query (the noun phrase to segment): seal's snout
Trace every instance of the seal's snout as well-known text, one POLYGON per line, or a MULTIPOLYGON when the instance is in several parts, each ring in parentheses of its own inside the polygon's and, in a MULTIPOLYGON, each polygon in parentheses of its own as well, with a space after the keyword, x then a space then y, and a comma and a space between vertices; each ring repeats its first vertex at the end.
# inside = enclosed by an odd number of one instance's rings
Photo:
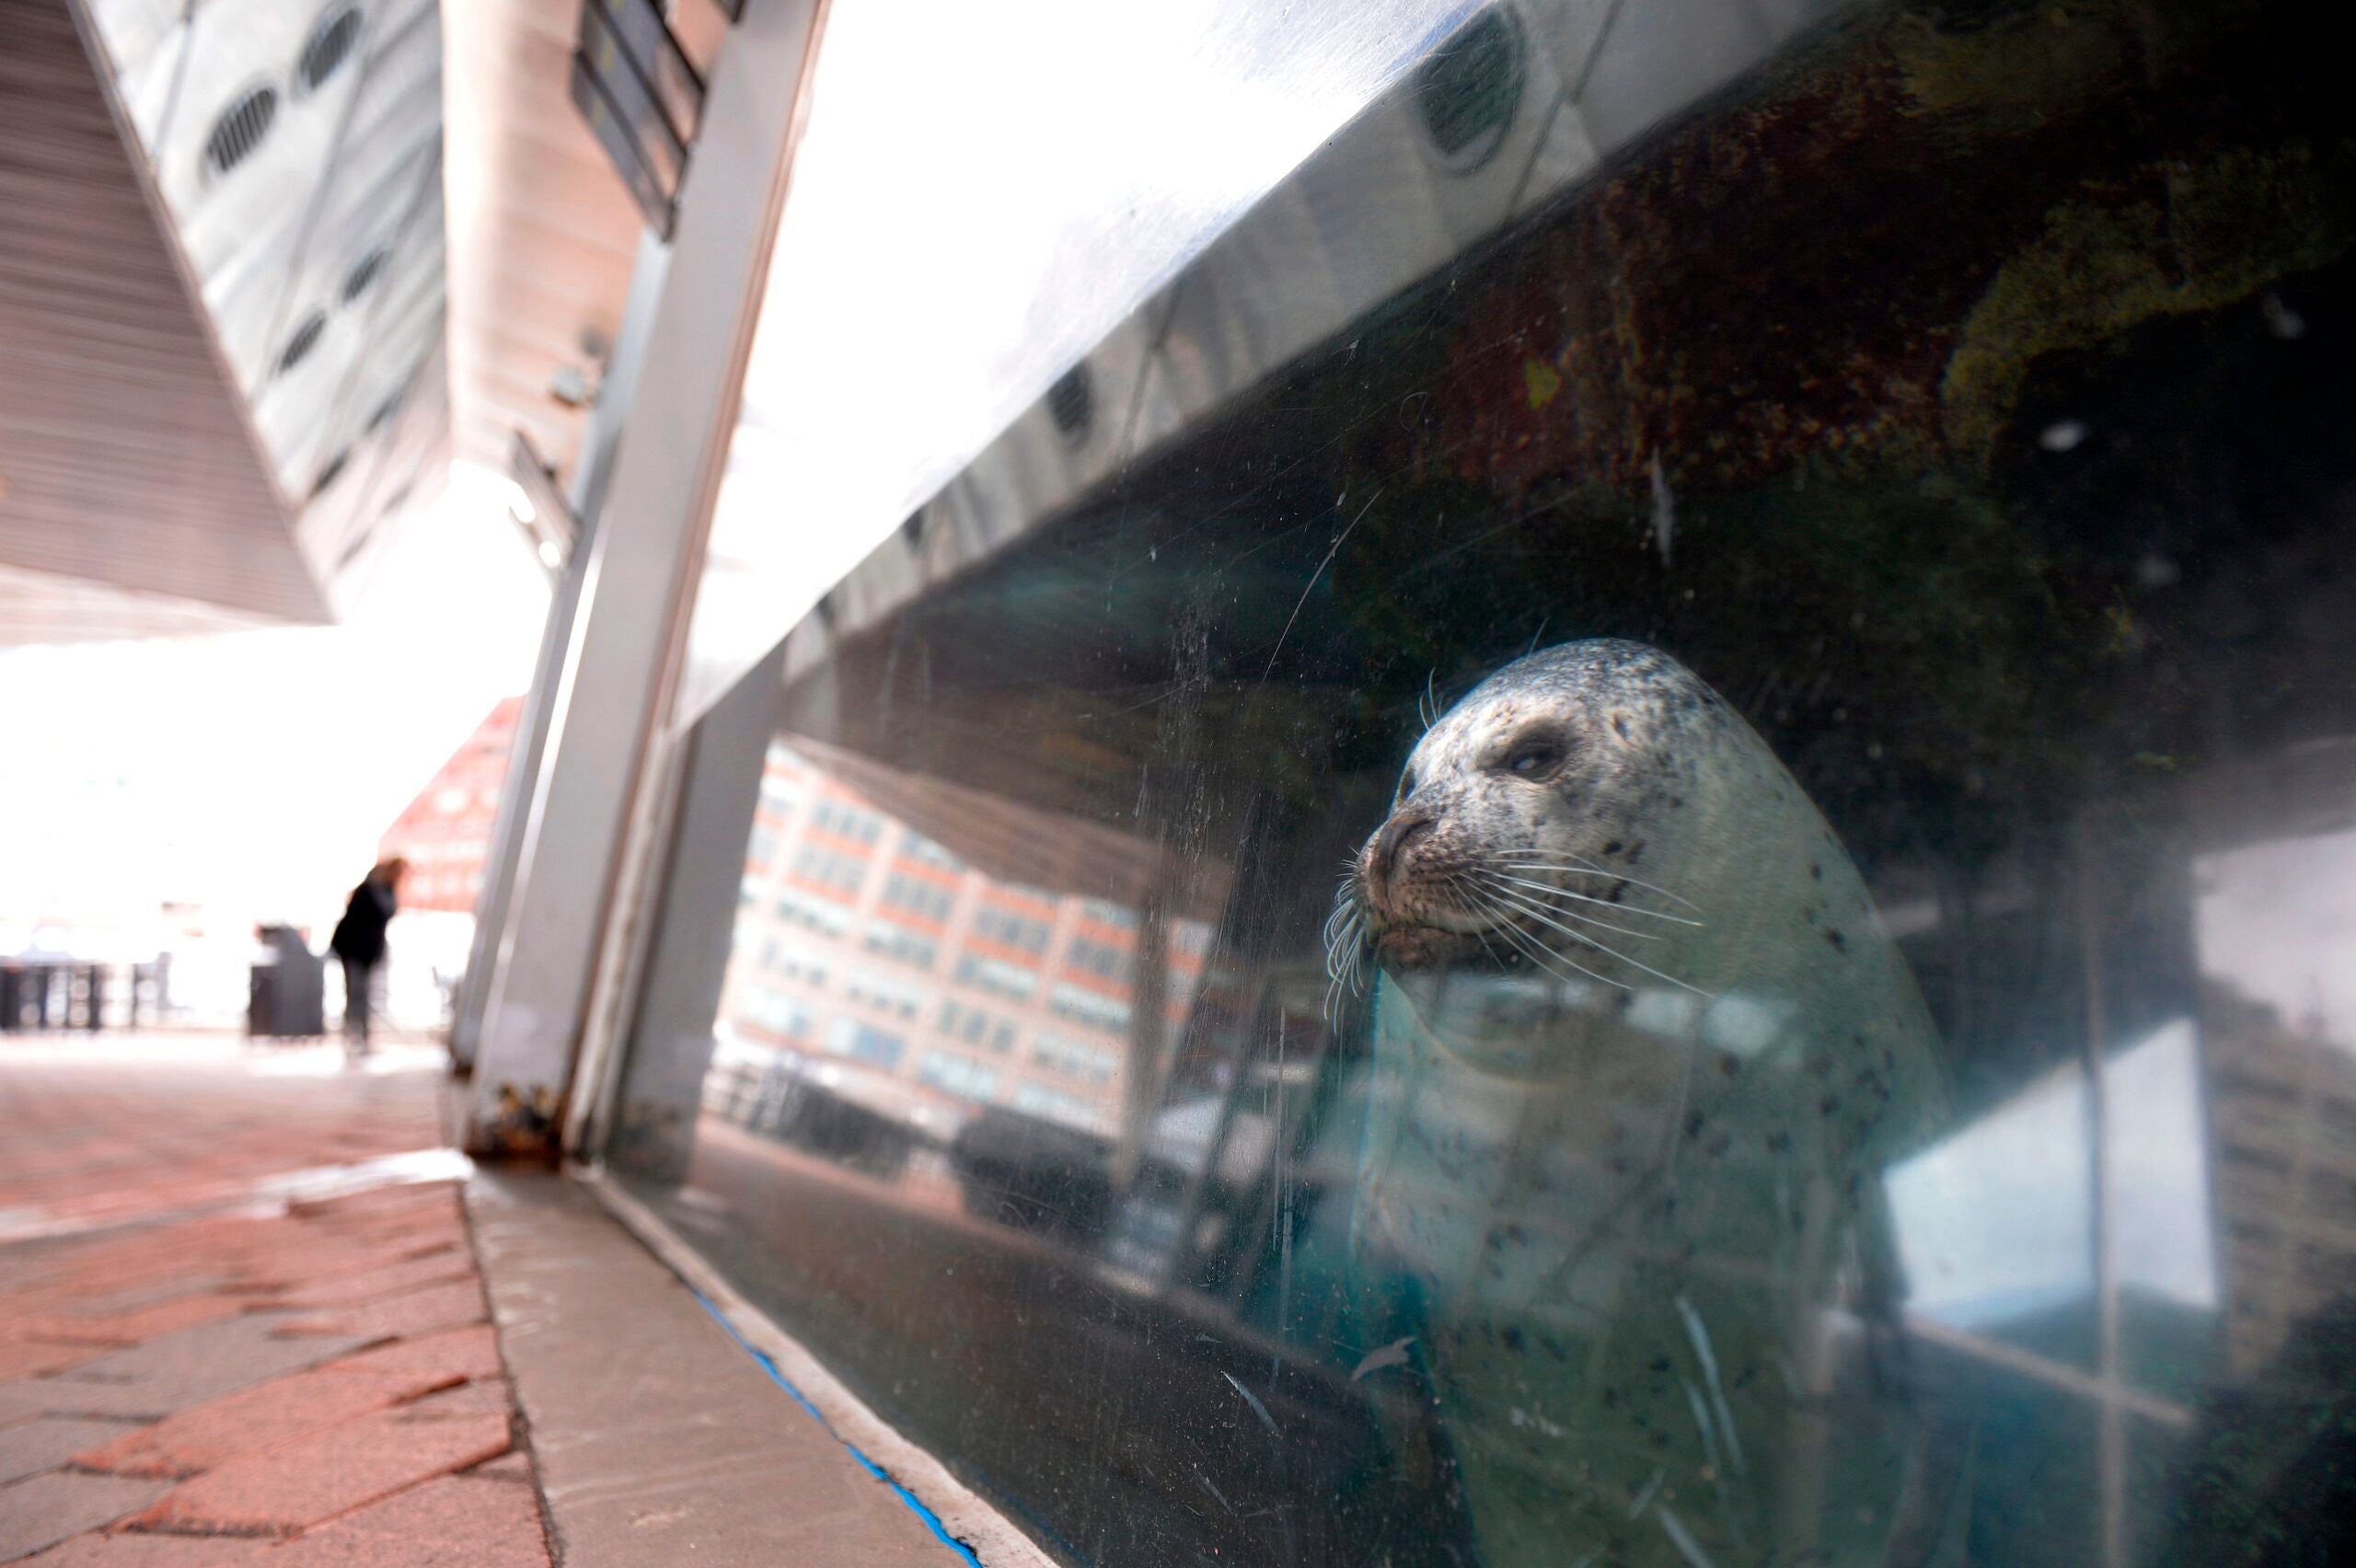
POLYGON ((1372 843, 1369 870, 1370 882, 1378 888, 1388 888, 1392 882, 1401 857, 1411 844, 1430 835, 1436 824, 1436 819, 1427 813, 1418 810, 1407 810, 1394 814, 1380 830, 1372 843))

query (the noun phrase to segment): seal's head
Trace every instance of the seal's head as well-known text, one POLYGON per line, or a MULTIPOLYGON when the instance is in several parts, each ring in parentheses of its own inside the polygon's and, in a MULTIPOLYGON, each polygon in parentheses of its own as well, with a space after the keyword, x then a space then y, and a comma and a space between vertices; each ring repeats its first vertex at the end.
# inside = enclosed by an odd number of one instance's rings
POLYGON ((1407 759, 1388 817, 1363 845, 1345 881, 1330 935, 1339 980, 1361 944, 1392 972, 1440 965, 1533 969, 1623 985, 1631 973, 1656 974, 1631 951, 1696 922, 1694 906, 1673 886, 1679 869, 1646 859, 1653 824, 1687 803, 1697 730, 1721 730, 1732 717, 1706 686, 1665 653, 1633 642, 1601 640, 1557 645, 1499 669, 1433 723, 1407 759))
POLYGON ((1553 647, 1501 668, 1433 723, 1408 756, 1387 815, 1351 860, 1329 935, 1337 987, 1353 987, 1369 955, 1382 971, 1364 1016, 1361 1139, 1348 1250, 1366 1322, 1413 1328, 1483 1562, 1521 1568, 1562 1562, 1564 1540, 1587 1540, 1615 1562, 1670 1564, 1757 1559, 1757 1543, 1813 1530, 1821 1480, 1807 1432, 1856 1434, 1857 1526, 1818 1555, 1853 1564, 1923 1561, 1903 1544, 1937 1538, 1954 1482, 1881 1407, 1880 1333, 1834 1347, 1818 1326, 1835 1309, 1888 1325, 1903 1288, 1879 1174, 1944 1130, 1935 1029, 1854 865, 1797 782, 1739 715, 1667 654, 1622 641, 1553 647), (1690 1524, 1635 1509, 1630 1499, 1676 1499, 1690 1524), (1806 1390, 1774 1369, 1814 1365, 1806 1390))

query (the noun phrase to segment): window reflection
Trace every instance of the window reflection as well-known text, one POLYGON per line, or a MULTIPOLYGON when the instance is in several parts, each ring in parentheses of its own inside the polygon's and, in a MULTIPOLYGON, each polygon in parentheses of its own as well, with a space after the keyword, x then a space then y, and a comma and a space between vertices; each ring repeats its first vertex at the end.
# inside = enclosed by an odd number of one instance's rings
MULTIPOLYGON (((2356 832, 2342 831, 2262 841, 2204 856, 2194 863, 2212 1144, 2217 1163, 2214 1189, 2227 1289, 2226 1355, 2233 1374, 2259 1375, 2298 1331, 2356 1294, 2356 832)), ((2336 791, 2307 787, 2304 805, 2331 808, 2336 791)))
MULTIPOLYGON (((1149 931, 1138 906, 1088 892, 1058 893, 983 867, 1022 862, 1026 848, 1068 832, 1057 819, 908 777, 806 742, 772 744, 764 761, 759 810, 744 871, 745 914, 736 921, 715 1020, 716 1049, 702 1103, 744 1129, 790 1144, 812 1137, 833 1148, 866 1111, 873 1143, 923 1155, 888 1167, 952 1182, 991 1139, 1016 1149, 1049 1127, 1103 1141, 1100 1162, 1122 1129, 1133 1069, 1137 954, 1149 931), (811 803, 801 822, 783 821, 785 801, 811 803), (934 825, 935 838, 895 807, 934 825)), ((1159 921, 1150 939, 1173 949, 1161 957, 1167 1027, 1183 1032, 1205 973, 1209 926, 1182 915, 1159 921)), ((1151 882, 1161 853, 1146 842, 1098 832, 1063 868, 1082 889, 1139 889, 1151 882)), ((966 1205, 991 1216, 999 1212, 969 1180, 966 1205)), ((1057 1159, 1079 1145, 1052 1144, 1057 1159)))
POLYGON ((2302 6, 1898 5, 1840 16, 1634 1, 1495 7, 1234 226, 940 494, 702 721, 612 1147, 615 1166, 879 1407, 1071 1562, 1543 1568, 1791 1562, 2130 1568, 2346 1556, 2356 1360, 2356 554, 2350 551, 2349 119, 2302 6), (1418 802, 1451 767, 1568 778, 1617 731, 1447 742, 1448 714, 1532 654, 1608 639, 1675 661, 1742 732, 1738 791, 1698 787, 1684 747, 1641 747, 1644 801, 1587 778, 1562 797, 1611 832, 1479 866, 1484 917, 1396 934, 1334 905, 1335 878, 1414 860, 1448 824, 1418 802), (1634 832, 1669 800, 1711 801, 1703 830, 1634 832))
MULTIPOLYGON (((2038 1320, 2085 1310, 2097 1289, 2089 1101, 2085 1073, 2074 1064, 2035 1080, 1968 1127, 1895 1167, 1887 1178, 1911 1287, 1908 1308, 1947 1329, 2035 1338, 2038 1320)), ((2116 1288, 2179 1309, 2213 1312, 2219 1301, 2198 1038, 2191 1020, 2177 1020, 2104 1062, 2104 1181, 2109 1187, 2116 1288)))

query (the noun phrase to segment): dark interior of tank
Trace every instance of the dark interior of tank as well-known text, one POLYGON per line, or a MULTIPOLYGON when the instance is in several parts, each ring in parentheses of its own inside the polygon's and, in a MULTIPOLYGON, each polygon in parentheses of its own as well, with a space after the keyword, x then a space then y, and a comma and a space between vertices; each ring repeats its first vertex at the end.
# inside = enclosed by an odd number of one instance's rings
MULTIPOLYGON (((1411 1383, 1364 1375, 1390 1337, 1337 1283, 1357 1127, 1346 1081, 1366 1051, 1362 1010, 1324 1015, 1323 925, 1338 866, 1376 824, 1425 719, 1525 651, 1589 637, 1623 637, 1669 651, 1735 706, 1789 767, 1854 859, 1934 1019, 1958 1126, 1993 1122, 2047 1081, 2189 1024, 2202 1039, 2214 1291, 2064 1289, 1973 1327, 1981 1354, 1925 1341, 1911 1376, 1975 1414, 1976 1436, 1945 1561, 2043 1565, 2098 1562, 2101 1429, 2116 1407, 2136 1562, 2331 1561, 2344 1536, 2350 1318, 2268 1305, 2281 1272, 2344 1302, 2356 1256, 2309 1243, 2269 1265, 2281 1154, 2233 1132, 2235 1105, 2275 1091, 2228 1065, 2251 1050, 2294 1056, 2356 1134, 2356 1045, 2241 985, 2202 937, 2216 869, 2274 842, 2356 822, 2356 387, 2341 360, 2356 303, 2356 130, 2319 7, 2282 3, 1960 2, 1876 8, 1824 31, 1648 137, 1510 233, 1465 254, 1220 413, 847 646, 824 672, 707 720, 772 724, 782 742, 1135 838, 1156 868, 1133 887, 1058 889, 1207 921, 1215 934, 1198 989, 1174 1005, 1158 1102, 1218 1108, 1200 1160, 1097 1153, 1015 1127, 994 1180, 1030 1205, 993 1224, 951 1226, 900 1205, 853 1112, 804 1118, 791 1165, 763 1166, 694 1131, 698 1106, 626 1090, 616 1165, 872 1402, 1073 1562, 1470 1563, 1484 1560, 1451 1482, 1450 1435, 1411 1383), (1258 1163, 1216 1154, 1247 1113, 1275 1131, 1258 1163), (680 1198, 690 1188, 728 1199, 720 1219, 680 1198), (1156 1286, 1108 1285, 1108 1260, 1156 1286), (2071 1379, 2130 1390, 2107 1406, 2071 1379)), ((960 851, 954 809, 926 830, 960 851)), ((733 883, 669 894, 729 902, 733 883)))

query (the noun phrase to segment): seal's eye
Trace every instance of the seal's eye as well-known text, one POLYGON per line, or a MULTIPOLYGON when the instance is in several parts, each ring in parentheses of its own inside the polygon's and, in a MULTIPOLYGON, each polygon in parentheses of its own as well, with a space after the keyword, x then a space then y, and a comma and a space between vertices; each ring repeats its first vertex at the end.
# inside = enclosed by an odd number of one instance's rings
POLYGON ((1544 773, 1553 768, 1562 759, 1561 750, 1553 742, 1543 740, 1530 740, 1519 744, 1508 755, 1504 765, 1506 770, 1519 776, 1530 777, 1544 773))
POLYGON ((1416 787, 1416 780, 1412 768, 1403 772, 1399 781, 1396 799, 1403 801, 1412 796, 1416 787))

